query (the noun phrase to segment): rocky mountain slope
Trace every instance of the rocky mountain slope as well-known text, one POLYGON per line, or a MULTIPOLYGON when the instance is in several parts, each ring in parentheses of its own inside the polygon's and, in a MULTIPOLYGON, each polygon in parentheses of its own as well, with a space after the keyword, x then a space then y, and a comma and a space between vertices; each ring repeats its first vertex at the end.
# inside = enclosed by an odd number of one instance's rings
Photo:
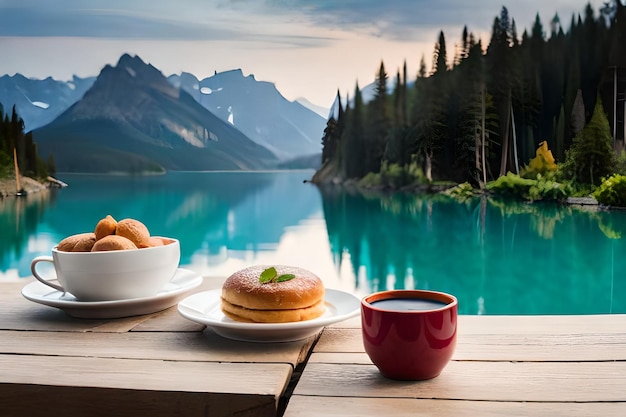
POLYGON ((157 68, 143 62, 139 57, 124 54, 115 66, 105 66, 92 86, 82 98, 49 124, 33 131, 34 140, 38 145, 40 155, 45 158, 52 153, 58 172, 138 172, 170 170, 222 170, 263 169, 275 166, 277 159, 272 152, 254 142, 231 124, 210 112, 184 91, 173 86, 157 68))

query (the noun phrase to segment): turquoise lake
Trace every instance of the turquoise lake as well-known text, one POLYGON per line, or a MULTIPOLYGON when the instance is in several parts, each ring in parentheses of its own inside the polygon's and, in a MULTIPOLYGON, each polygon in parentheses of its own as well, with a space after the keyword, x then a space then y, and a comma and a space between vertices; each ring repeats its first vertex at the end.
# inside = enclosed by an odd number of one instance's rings
POLYGON ((58 178, 70 185, 66 188, 17 198, 0 199, 0 281, 29 278, 31 258, 48 254, 57 242, 68 235, 92 231, 99 219, 109 214, 119 220, 129 217, 143 221, 154 235, 177 237, 181 243, 181 265, 209 278, 223 277, 252 264, 290 264, 304 267, 320 275, 326 286, 363 296, 374 291, 395 288, 418 288, 450 292, 458 297, 460 314, 593 314, 626 313, 626 211, 598 211, 583 207, 551 204, 529 204, 477 198, 460 202, 444 195, 349 193, 336 188, 322 191, 308 182, 314 171, 283 171, 279 172, 173 172, 160 176, 135 177, 58 174, 58 178))

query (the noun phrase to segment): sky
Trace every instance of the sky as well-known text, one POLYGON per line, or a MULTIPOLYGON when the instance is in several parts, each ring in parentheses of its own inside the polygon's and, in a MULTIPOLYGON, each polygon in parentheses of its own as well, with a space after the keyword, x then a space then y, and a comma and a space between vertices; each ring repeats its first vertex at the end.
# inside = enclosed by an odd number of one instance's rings
POLYGON ((273 82, 286 99, 293 100, 303 97, 317 105, 329 108, 339 90, 341 95, 352 94, 357 83, 361 87, 373 82, 382 61, 391 79, 406 63, 409 76, 415 78, 422 56, 430 69, 434 47, 440 31, 444 31, 448 60, 452 59, 455 44, 459 43, 464 26, 487 46, 494 18, 506 7, 521 36, 524 29, 530 30, 537 14, 548 33, 553 16, 557 13, 566 32, 573 15, 582 15, 588 2, 597 14, 603 0, 474 0, 176 0, 0 0, 0 75, 20 73, 31 78, 52 77, 59 80, 70 80, 74 74, 80 77, 96 76, 106 64, 115 65, 122 54, 136 55, 161 70, 165 76, 188 71, 201 80, 218 72, 241 69, 244 75, 254 75, 255 80, 273 82))

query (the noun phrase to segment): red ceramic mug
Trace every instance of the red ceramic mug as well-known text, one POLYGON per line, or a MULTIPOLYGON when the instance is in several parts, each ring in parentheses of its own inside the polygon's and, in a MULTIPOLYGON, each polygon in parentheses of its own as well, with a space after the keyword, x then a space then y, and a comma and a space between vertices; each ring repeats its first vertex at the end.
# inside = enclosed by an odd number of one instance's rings
POLYGON ((370 294, 361 300, 361 314, 363 342, 366 352, 383 376, 393 379, 406 380, 422 380, 434 378, 439 375, 451 359, 456 346, 458 301, 454 296, 442 292, 419 290, 391 290, 370 294))

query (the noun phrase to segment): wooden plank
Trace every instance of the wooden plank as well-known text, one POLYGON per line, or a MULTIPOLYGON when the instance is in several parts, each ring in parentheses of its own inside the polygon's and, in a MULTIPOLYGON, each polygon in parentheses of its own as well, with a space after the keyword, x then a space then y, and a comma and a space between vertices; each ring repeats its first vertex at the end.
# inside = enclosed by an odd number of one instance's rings
MULTIPOLYGON (((590 333, 547 335, 543 334, 533 335, 520 335, 512 332, 508 334, 486 334, 480 335, 459 333, 453 360, 528 361, 591 361, 626 360, 626 328, 621 328, 621 333, 615 332, 606 334, 590 333)), ((344 352, 364 353, 361 329, 347 329, 327 328, 323 332, 314 350, 317 353, 344 352)))
POLYGON ((371 365, 372 363, 368 355, 364 352, 353 353, 335 352, 316 352, 310 356, 308 363, 335 364, 339 365, 342 364, 350 364, 371 365))
MULTIPOLYGON (((481 316, 459 315, 459 334, 473 334, 477 335, 488 334, 516 334, 520 335, 537 334, 551 335, 566 334, 597 333, 609 334, 616 333, 623 333, 623 329, 626 328, 626 314, 614 314, 610 315, 577 315, 511 316, 481 316)), ((328 328, 350 328, 361 329, 360 317, 357 316, 348 320, 334 324, 328 328)))
POLYGON ((105 388, 83 387, 57 387, 26 384, 20 385, 8 385, 0 384, 0 414, 4 417, 133 417, 143 416, 158 417, 233 417, 275 417, 277 413, 276 399, 269 395, 204 393, 172 391, 129 390, 114 390, 105 388))
POLYGON ((212 362, 144 360, 50 356, 0 355, 0 382, 12 384, 29 384, 66 387, 89 387, 138 390, 145 390, 266 395, 272 395, 278 398, 282 393, 292 373, 292 367, 287 364, 216 363, 212 362))
POLYGON ((132 328, 132 331, 159 332, 200 332, 204 330, 206 326, 205 325, 194 322, 183 317, 179 314, 176 306, 173 307, 158 313, 152 315, 132 328))
POLYGON ((0 281, 0 301, 3 304, 8 301, 19 298, 22 298, 21 293, 22 288, 26 285, 34 280, 35 279, 20 279, 5 281, 0 281), (15 296, 19 294, 19 297, 15 296))
POLYGON ((5 330, 39 330, 78 331, 76 332, 86 331, 104 323, 104 320, 79 320, 71 318, 59 309, 49 307, 34 303, 24 298, 21 294, 21 290, 28 282, 20 282, 19 285, 15 283, 0 283, 0 329, 5 330))
POLYGON ((182 333, 148 332, 108 333, 75 333, 71 334, 58 332, 0 331, 0 354, 33 355, 55 355, 71 357, 88 357, 142 359, 178 360, 217 362, 235 362, 286 363, 294 367, 304 361, 316 337, 304 340, 284 343, 262 343, 242 342, 225 339, 208 329, 203 332, 182 333))
MULTIPOLYGON (((146 315, 108 320, 82 319, 72 318, 59 309, 38 304, 25 299, 21 294, 22 288, 35 279, 26 279, 16 282, 0 282, 0 330, 20 330, 65 331, 82 332, 86 331, 103 332, 124 332, 132 330, 149 331, 202 331, 205 326, 186 320, 179 315, 175 306, 165 310, 146 315)), ((192 291, 195 292, 213 289, 220 286, 223 280, 217 279, 205 279, 199 287, 192 291)))
POLYGON ((24 298, 21 294, 21 289, 32 280, 25 280, 19 284, 13 283, 0 283, 0 330, 29 330, 75 332, 95 331, 100 332, 127 332, 153 316, 159 315, 159 313, 110 320, 102 319, 80 319, 71 317, 59 309, 35 303, 24 298))
POLYGON ((626 315, 622 314, 612 315, 579 315, 567 316, 561 315, 527 316, 459 316, 459 334, 474 334, 478 335, 492 334, 541 335, 584 334, 608 334, 623 333, 626 326, 626 315))
POLYGON ((79 415, 89 409, 88 415, 106 415, 105 410, 111 415, 164 415, 204 415, 215 407, 219 412, 215 415, 232 415, 241 410, 249 415, 275 415, 278 401, 284 391, 292 373, 292 366, 285 364, 215 363, 169 361, 9 355, 0 355, 0 405, 3 415, 66 415, 59 411, 58 406, 69 415, 79 415), (228 406, 225 413, 222 402, 226 399, 228 406), (191 403, 191 409, 187 410, 187 402, 191 403), (269 414, 268 404, 274 412, 269 414))
POLYGON ((328 327, 329 328, 338 328, 349 329, 351 328, 356 329, 360 329, 361 327, 361 320, 360 316, 357 316, 337 323, 335 323, 328 327))
MULTIPOLYGON (((447 366, 439 377, 426 381, 396 381, 387 379, 381 376, 375 366, 354 364, 344 365, 308 362, 294 393, 301 395, 354 397, 377 397, 498 401, 586 402, 626 401, 626 362, 541 363, 525 362, 453 362, 447 366)), ((350 363, 347 359, 344 363, 350 363)))
MULTIPOLYGON (((361 364, 365 365, 372 364, 370 359, 365 352, 354 353, 324 352, 315 352, 310 358, 308 362, 313 363, 342 364, 361 364)), ((503 361, 508 362, 512 361, 521 362, 533 362, 540 363, 546 361, 531 357, 524 352, 524 348, 520 348, 515 353, 507 355, 492 355, 493 359, 482 359, 491 362, 503 361)), ((583 360, 573 360, 567 361, 559 358, 555 360, 547 360, 550 362, 562 362, 566 363, 573 362, 598 362, 594 360, 587 359, 583 360)), ((611 356, 611 351, 606 352, 602 352, 602 356, 611 356)), ((608 359, 603 361, 624 361, 624 359, 608 359)), ((456 359, 453 357, 452 361, 462 361, 466 359, 456 359)), ((577 352, 570 356, 575 357, 579 356, 577 352)), ((468 360, 479 361, 476 359, 470 359, 468 360)), ((574 346, 573 350, 577 350, 574 346)), ((549 354, 544 355, 549 357, 549 354)))
MULTIPOLYGON (((61 310, 47 306, 40 305, 24 299, 14 303, 0 304, 0 330, 43 331, 78 332, 126 332, 136 328, 143 322, 149 320, 154 316, 158 316, 159 312, 151 314, 109 320, 103 319, 84 319, 71 317, 61 310)), ((200 332, 204 326, 189 327, 181 320, 174 322, 180 325, 180 331, 192 329, 200 332)))
POLYGON ((552 417, 557 416, 580 417, 598 416, 609 417, 623 417, 626 413, 626 403, 622 402, 607 403, 599 402, 593 403, 533 402, 500 402, 480 401, 379 398, 356 398, 326 397, 294 395, 289 401, 284 417, 358 417, 377 416, 412 417, 416 416, 445 417, 453 416, 458 417, 499 417, 503 416, 512 417, 552 417))

